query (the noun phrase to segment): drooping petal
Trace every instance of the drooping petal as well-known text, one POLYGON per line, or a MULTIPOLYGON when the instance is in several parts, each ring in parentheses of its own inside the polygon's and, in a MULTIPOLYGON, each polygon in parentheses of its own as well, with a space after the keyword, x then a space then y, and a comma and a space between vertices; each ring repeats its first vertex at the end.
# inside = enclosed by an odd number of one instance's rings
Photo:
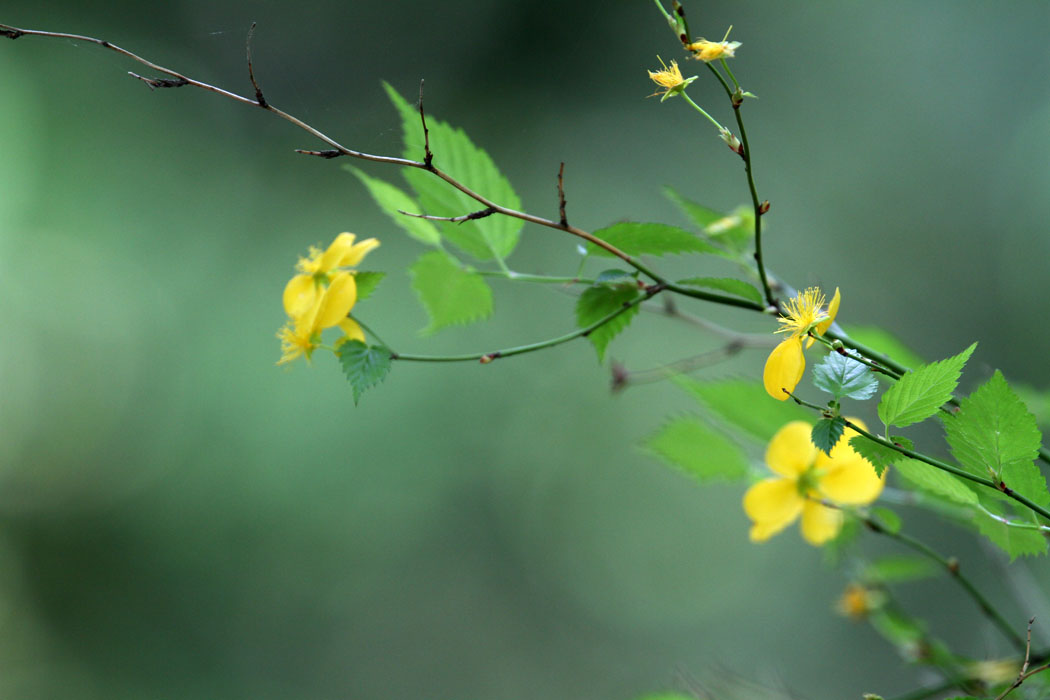
POLYGON ((314 326, 315 330, 321 330, 335 326, 347 316, 356 301, 356 283, 352 274, 345 271, 340 271, 331 276, 329 284, 320 301, 314 326))
POLYGON ((293 277, 286 286, 283 293, 283 305, 286 312, 290 317, 296 317, 301 315, 317 301, 319 290, 312 276, 301 274, 293 277))
POLYGON ((802 510, 804 503, 799 493, 795 482, 791 479, 772 478, 759 481, 744 494, 743 505, 745 512, 754 523, 750 534, 752 541, 764 541, 785 528, 794 521, 802 510))
POLYGON ((816 326, 816 332, 820 335, 824 335, 830 327, 834 321, 838 311, 841 298, 839 289, 837 286, 833 297, 827 308, 827 319, 816 326))
POLYGON ((765 458, 769 469, 782 476, 796 481, 813 463, 818 450, 811 440, 812 426, 804 421, 792 421, 781 428, 772 438, 767 448, 765 458))
POLYGON ((790 397, 784 390, 794 391, 804 372, 805 362, 802 346, 801 337, 789 337, 777 345, 771 353, 765 365, 763 376, 763 383, 768 394, 774 398, 783 401, 790 397))
POLYGON ((820 493, 834 502, 846 505, 862 505, 871 503, 879 497, 885 483, 886 470, 881 478, 876 475, 874 467, 867 461, 858 456, 833 462, 827 472, 819 479, 818 486, 820 493))
POLYGON ((319 271, 325 274, 329 274, 340 266, 342 259, 354 248, 355 234, 345 232, 339 234, 321 256, 318 261, 317 267, 319 271))
POLYGON ((841 529, 844 519, 843 513, 837 509, 830 508, 812 500, 806 500, 802 509, 801 532, 806 541, 815 546, 820 546, 835 537, 841 529))
POLYGON ((366 342, 365 335, 359 324, 351 318, 346 318, 338 323, 339 326, 343 331, 346 337, 337 342, 337 345, 350 340, 357 340, 363 343, 366 342))
POLYGON ((374 238, 370 238, 359 242, 352 246, 344 255, 340 260, 338 264, 339 267, 353 267, 359 264, 362 259, 372 250, 379 247, 380 243, 378 239, 374 238))

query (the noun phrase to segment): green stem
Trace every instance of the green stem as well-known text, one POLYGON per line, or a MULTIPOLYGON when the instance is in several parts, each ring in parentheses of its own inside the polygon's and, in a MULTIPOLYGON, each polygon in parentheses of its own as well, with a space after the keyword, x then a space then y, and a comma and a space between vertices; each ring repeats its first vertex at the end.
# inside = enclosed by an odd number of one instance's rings
POLYGON ((391 360, 397 360, 423 362, 448 362, 487 361, 540 350, 562 344, 587 335, 634 307, 663 291, 664 287, 660 285, 655 285, 647 289, 645 293, 594 323, 558 337, 534 343, 491 352, 454 355, 423 355, 392 353, 391 360))
POLYGON ((689 97, 687 93, 683 91, 678 93, 696 110, 716 127, 721 131, 725 130, 723 126, 707 112, 689 97))
POLYGON ((736 89, 740 88, 739 84, 731 70, 728 63, 725 58, 721 58, 720 61, 723 67, 733 84, 736 89))
POLYGON ((595 284, 596 280, 587 278, 577 277, 566 277, 538 275, 526 273, 521 273, 510 270, 477 270, 471 270, 482 276, 503 278, 515 281, 522 281, 535 283, 556 284, 580 284, 591 285, 595 284))
POLYGON ((767 307, 759 303, 750 300, 739 298, 726 296, 693 288, 686 287, 673 283, 665 283, 666 290, 690 297, 730 306, 758 311, 765 311, 767 307))
POLYGON ((997 626, 1002 633, 1022 652, 1026 650, 1027 644, 1024 637, 1017 632, 1003 617, 994 606, 973 584, 960 570, 958 561, 944 557, 924 543, 910 536, 887 529, 878 521, 868 516, 862 516, 862 520, 872 531, 889 537, 935 561, 947 571, 962 587, 978 606, 986 617, 997 626))

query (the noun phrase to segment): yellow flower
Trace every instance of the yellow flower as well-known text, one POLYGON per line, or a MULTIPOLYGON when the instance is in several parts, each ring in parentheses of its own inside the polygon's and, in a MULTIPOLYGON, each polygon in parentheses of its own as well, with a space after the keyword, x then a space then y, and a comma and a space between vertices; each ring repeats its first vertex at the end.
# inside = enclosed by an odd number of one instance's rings
MULTIPOLYGON (((842 527, 844 516, 840 509, 824 505, 823 501, 841 505, 867 505, 880 495, 885 482, 885 470, 881 478, 875 474, 873 466, 852 449, 848 442, 856 432, 848 427, 829 455, 819 450, 811 441, 812 426, 803 421, 794 421, 781 428, 771 440, 766 453, 766 463, 776 476, 759 481, 746 492, 743 501, 744 511, 753 522, 749 538, 756 542, 764 541, 781 531, 801 516, 801 534, 811 544, 819 546, 834 538, 842 527)), ((864 424, 856 419, 849 419, 863 428, 864 424)))
POLYGON ((731 42, 727 41, 728 35, 732 28, 731 26, 727 31, 722 41, 718 42, 713 42, 702 38, 692 43, 686 45, 686 49, 694 53, 694 58, 706 62, 726 58, 733 58, 735 55, 735 50, 742 44, 739 42, 731 42))
POLYGON ((322 330, 339 325, 349 339, 364 340, 364 335, 357 323, 347 317, 357 300, 357 288, 353 273, 343 268, 357 265, 367 253, 379 245, 378 240, 371 238, 355 244, 355 235, 342 232, 324 252, 311 246, 308 258, 300 258, 296 268, 301 272, 289 281, 284 290, 282 301, 289 320, 278 332, 277 337, 281 340, 282 356, 277 364, 284 364, 305 355, 308 360, 312 352, 319 344, 322 330))
POLYGON ((825 309, 825 298, 818 288, 808 288, 792 299, 785 302, 786 314, 778 319, 781 326, 776 332, 790 335, 774 348, 766 362, 763 374, 763 380, 766 391, 774 398, 782 401, 788 398, 788 392, 793 392, 803 374, 805 366, 802 337, 809 335, 805 348, 810 347, 814 341, 813 333, 823 336, 836 317, 841 298, 838 287, 831 301, 825 309))
MULTIPOLYGON (((659 86, 664 88, 663 96, 661 102, 670 97, 678 94, 684 90, 690 83, 696 79, 696 76, 684 79, 676 61, 672 60, 669 68, 659 57, 664 70, 658 71, 648 71, 650 78, 659 86)), ((649 97, 661 94, 659 90, 649 97)))
POLYGON ((836 603, 836 610, 842 615, 856 621, 864 620, 868 615, 884 606, 886 602, 886 595, 881 591, 852 581, 847 586, 842 595, 836 603))

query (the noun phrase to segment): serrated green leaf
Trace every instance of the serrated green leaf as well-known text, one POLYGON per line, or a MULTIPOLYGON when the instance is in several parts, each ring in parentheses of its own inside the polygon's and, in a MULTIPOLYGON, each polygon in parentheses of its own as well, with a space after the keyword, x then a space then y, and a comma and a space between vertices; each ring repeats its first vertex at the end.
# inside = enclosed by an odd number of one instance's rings
POLYGON ((440 244, 441 236, 436 226, 428 220, 399 213, 401 211, 416 214, 424 213, 414 199, 399 188, 383 180, 369 176, 359 169, 351 166, 346 166, 366 187, 377 205, 392 219, 394 223, 415 239, 427 245, 436 246, 440 244))
POLYGON ((729 481, 741 479, 747 475, 748 463, 746 457, 737 446, 720 433, 705 425, 697 417, 683 416, 670 421, 644 441, 644 446, 669 464, 700 481, 716 480, 729 481))
POLYGON ((885 557, 870 563, 864 570, 863 578, 868 581, 888 584, 919 580, 939 575, 941 569, 928 560, 901 555, 885 557))
POLYGON ((770 401, 761 383, 747 380, 700 381, 679 375, 673 381, 689 392, 704 406, 720 416, 725 421, 763 442, 769 441, 777 431, 789 422, 801 420, 809 423, 812 415, 805 409, 793 402, 770 401))
POLYGON ((351 385, 355 404, 356 405, 364 391, 382 381, 389 372, 391 364, 391 351, 387 348, 380 346, 374 346, 370 347, 357 340, 351 340, 342 344, 337 352, 343 371, 351 385))
POLYGON ((676 284, 704 288, 716 289, 762 304, 763 300, 761 292, 751 284, 737 279, 727 278, 698 277, 681 280, 676 284))
MULTIPOLYGON (((686 230, 664 224, 631 222, 622 222, 594 231, 593 235, 631 256, 679 254, 686 253, 713 253, 717 250, 708 243, 686 230)), ((615 257, 613 254, 591 243, 586 243, 587 254, 609 257, 615 257)))
POLYGON ((828 354, 822 362, 814 368, 813 382, 816 387, 833 395, 835 399, 850 398, 858 400, 867 400, 877 391, 879 385, 877 379, 866 365, 838 353, 833 352, 828 354))
MULTIPOLYGON (((881 476, 884 470, 898 461, 907 457, 896 450, 871 440, 863 435, 856 435, 850 439, 850 444, 856 452, 874 466, 877 475, 881 476)), ((903 438, 895 437, 894 442, 900 444, 912 450, 911 442, 903 438)))
POLYGON ((961 400, 958 412, 944 422, 947 440, 953 454, 962 466, 975 474, 1004 481, 1010 488, 1040 505, 1050 505, 1050 499, 1045 480, 1034 461, 1038 456, 1042 438, 1034 417, 1008 385, 1001 372, 997 371, 990 379, 968 397, 961 400))
POLYGON ((596 285, 605 284, 612 282, 623 282, 628 278, 634 277, 631 272, 625 270, 613 268, 602 271, 596 278, 595 283, 596 285))
POLYGON ((975 514, 975 523, 979 532, 1009 555, 1012 560, 1020 556, 1043 555, 1047 550, 1047 539, 1039 529, 1008 524, 1008 522, 1027 523, 1034 526, 1038 524, 1032 513, 1026 510, 1015 516, 1009 514, 1009 510, 1003 511, 1003 505, 990 496, 981 499, 982 509, 975 514))
POLYGON ((709 208, 699 204, 683 196, 676 190, 670 186, 664 186, 663 191, 666 197, 670 200, 701 230, 726 216, 724 213, 709 208))
MULTIPOLYGON (((584 291, 577 301, 576 309, 577 325, 581 328, 588 327, 613 313, 638 298, 640 291, 634 283, 614 286, 593 286, 584 291)), ((618 334, 627 327, 639 310, 639 305, 635 305, 586 335, 597 351, 599 362, 603 361, 605 351, 610 341, 618 334)))
POLYGON ((754 208, 742 206, 729 213, 720 212, 704 206, 683 196, 671 187, 664 187, 664 193, 693 223, 702 233, 706 239, 724 247, 725 251, 719 250, 719 254, 732 259, 738 259, 741 253, 750 249, 754 234, 754 208))
POLYGON ((947 472, 920 461, 909 458, 903 458, 894 462, 896 472, 912 485, 934 495, 965 505, 974 505, 978 503, 977 495, 959 478, 947 472))
POLYGON ((885 530, 890 533, 895 534, 899 532, 901 527, 901 520, 897 513, 885 507, 876 507, 872 509, 871 513, 885 530))
POLYGON ((491 314, 493 302, 491 289, 482 276, 476 273, 464 271, 444 252, 434 251, 420 257, 409 269, 413 286, 430 319, 429 326, 421 332, 427 335, 447 326, 469 324, 486 318, 491 314))
MULTIPOLYGON (((427 123, 434 166, 453 177, 473 191, 502 206, 517 210, 521 208, 521 202, 509 182, 500 172, 486 152, 474 145, 464 132, 428 114, 427 123)), ((440 228, 443 236, 465 252, 481 260, 507 257, 516 247, 524 221, 499 214, 458 223, 440 222, 440 228)), ((480 203, 429 172, 418 168, 405 168, 402 173, 415 192, 420 205, 428 215, 451 217, 462 216, 485 208, 480 203)), ((418 109, 406 101, 388 84, 383 83, 388 96, 401 115, 405 145, 404 154, 407 159, 422 160, 424 156, 424 137, 418 109)))
POLYGON ((881 328, 873 326, 864 326, 844 325, 843 329, 849 338, 889 357, 895 361, 907 367, 915 368, 923 364, 922 358, 909 349, 894 336, 881 328))
POLYGON ((354 275, 357 293, 357 301, 361 301, 369 297, 374 291, 379 284, 386 276, 386 272, 372 271, 357 271, 354 275))
POLYGON ((845 422, 842 417, 838 416, 831 419, 825 418, 818 421, 813 427, 811 434, 811 440, 816 447, 829 455, 832 448, 836 445, 843 435, 845 428, 845 422))
POLYGON ((957 355, 941 361, 922 366, 904 375, 884 393, 878 407, 878 414, 883 423, 887 426, 893 425, 903 427, 923 420, 935 414, 940 407, 950 399, 957 385, 962 370, 976 346, 975 342, 968 348, 957 355))

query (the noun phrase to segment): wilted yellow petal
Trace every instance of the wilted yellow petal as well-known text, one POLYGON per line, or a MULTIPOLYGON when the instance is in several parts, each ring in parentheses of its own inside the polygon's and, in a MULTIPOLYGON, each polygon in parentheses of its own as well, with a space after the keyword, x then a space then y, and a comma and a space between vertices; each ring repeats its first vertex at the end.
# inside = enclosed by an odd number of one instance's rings
POLYGON ((329 284, 320 301, 314 326, 315 330, 322 330, 336 325, 346 317, 356 302, 356 283, 352 274, 345 271, 340 271, 331 276, 329 284))
POLYGON ((771 353, 765 365, 763 376, 764 385, 768 394, 774 398, 783 401, 790 397, 784 390, 794 391, 804 372, 805 362, 802 346, 801 337, 789 337, 777 345, 771 353))
POLYGON ((814 501, 806 500, 802 510, 801 530, 804 538, 812 545, 819 546, 834 538, 841 529, 844 518, 843 513, 839 510, 828 507, 814 501))
POLYGON ((804 501, 799 494, 795 481, 788 479, 771 478, 756 483, 744 495, 743 506, 747 515, 754 523, 750 534, 753 541, 764 541, 789 525, 797 518, 803 507, 804 501))
POLYGON ((770 469, 779 475, 796 480, 813 464, 818 450, 811 440, 812 426, 804 421, 794 421, 785 425, 773 436, 766 450, 766 462, 770 469))
POLYGON ((833 297, 827 308, 827 319, 816 326, 816 332, 820 335, 824 335, 833 323, 840 305, 840 290, 836 287, 833 297))
POLYGON ((283 305, 286 312, 290 317, 296 317, 301 315, 317 301, 319 290, 311 275, 296 275, 287 284, 283 293, 283 305))

